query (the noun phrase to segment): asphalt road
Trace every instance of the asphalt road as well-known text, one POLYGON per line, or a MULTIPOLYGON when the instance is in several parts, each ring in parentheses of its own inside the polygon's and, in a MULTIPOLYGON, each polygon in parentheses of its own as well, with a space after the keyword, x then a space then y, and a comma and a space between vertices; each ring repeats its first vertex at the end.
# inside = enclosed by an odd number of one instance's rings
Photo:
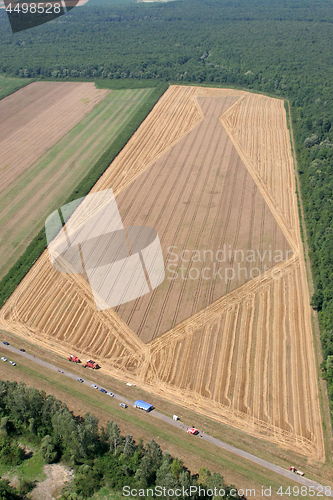
MULTIPOLYGON (((294 482, 310 487, 316 490, 322 491, 323 486, 316 482, 303 477, 289 471, 249 453, 224 442, 209 435, 201 432, 199 436, 193 436, 193 439, 202 439, 208 442, 255 463, 287 478, 294 482)), ((21 352, 20 350, 9 345, 8 346, 1 343, 1 346, 10 352, 20 355, 50 370, 57 372, 63 372, 63 375, 74 380, 78 380, 78 376, 66 370, 61 370, 56 366, 40 359, 26 352, 21 352)), ((187 427, 179 421, 176 421, 169 417, 155 410, 153 410, 150 414, 152 418, 157 418, 173 426, 181 429, 187 432, 187 427)), ((125 403, 129 406, 133 406, 134 402, 122 396, 117 394, 112 391, 115 398, 121 402, 125 403)), ((90 387, 93 382, 92 380, 85 380, 82 384, 90 387)), ((328 497, 333 497, 333 491, 332 489, 330 495, 320 494, 315 496, 328 497)), ((93 371, 89 369, 88 376, 93 375, 93 371)), ((109 390, 106 386, 105 390, 109 390)))

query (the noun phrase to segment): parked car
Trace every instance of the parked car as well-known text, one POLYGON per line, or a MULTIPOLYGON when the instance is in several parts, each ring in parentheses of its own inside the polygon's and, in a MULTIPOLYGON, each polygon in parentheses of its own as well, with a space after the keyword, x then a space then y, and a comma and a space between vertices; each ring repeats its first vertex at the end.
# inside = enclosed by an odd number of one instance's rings
POLYGON ((114 394, 111 392, 107 392, 107 395, 111 396, 109 397, 114 397, 114 394))
POLYGON ((9 343, 5 341, 3 341, 4 346, 5 345, 9 345, 9 343))
POLYGON ((1 360, 5 362, 8 360, 4 357, 1 357, 1 360))
POLYGON ((100 391, 101 392, 106 394, 108 392, 103 388, 101 388, 100 391))
POLYGON ((81 378, 77 378, 77 380, 81 383, 83 383, 85 381, 81 378))
POLYGON ((21 353, 22 352, 25 352, 25 349, 24 348, 20 348, 21 353))
POLYGON ((119 406, 123 408, 127 408, 127 405, 124 403, 120 403, 119 406))
POLYGON ((12 366, 16 366, 16 363, 10 360, 9 362, 12 366))
POLYGON ((92 383, 91 386, 92 387, 95 389, 98 389, 98 386, 96 384, 92 383))

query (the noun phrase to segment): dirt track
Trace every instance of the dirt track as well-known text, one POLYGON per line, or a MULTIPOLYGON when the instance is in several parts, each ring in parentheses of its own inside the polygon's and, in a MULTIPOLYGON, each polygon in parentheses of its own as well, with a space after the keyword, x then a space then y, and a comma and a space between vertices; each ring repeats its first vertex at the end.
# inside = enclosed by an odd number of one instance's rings
MULTIPOLYGON (((309 298, 298 219, 294 173, 283 101, 232 90, 171 87, 96 185, 94 191, 112 187, 119 196, 119 205, 127 224, 127 205, 155 179, 158 186, 167 186, 154 201, 151 197, 150 206, 154 217, 158 218, 159 208, 179 192, 190 205, 189 214, 199 213, 192 246, 200 245, 200 233, 206 226, 213 228, 214 222, 204 225, 203 211, 209 205, 211 186, 219 168, 225 171, 222 184, 233 203, 226 203, 234 213, 233 223, 225 234, 237 248, 250 238, 250 248, 268 249, 272 241, 294 250, 294 257, 275 265, 257 278, 237 283, 234 288, 217 289, 211 300, 189 287, 188 292, 189 300, 180 303, 180 309, 170 322, 159 328, 157 337, 151 332, 141 334, 146 344, 133 332, 131 321, 140 335, 138 314, 145 314, 149 306, 149 296, 142 298, 142 310, 130 304, 121 307, 119 311, 123 319, 112 309, 97 313, 90 288, 80 275, 61 275, 52 270, 45 252, 2 309, 0 321, 4 328, 22 335, 32 335, 36 341, 62 354, 75 350, 98 359, 112 376, 135 377, 141 386, 162 396, 257 436, 263 436, 284 447, 290 447, 316 460, 324 460, 324 447, 311 325, 309 298), (164 178, 167 157, 175 165, 199 146, 195 156, 195 162, 206 144, 215 142, 216 147, 225 147, 232 161, 227 175, 228 162, 208 163, 208 167, 193 185, 194 195, 189 196, 193 172, 187 172, 187 183, 181 177, 181 169, 173 192, 164 178), (250 192, 260 201, 258 210, 260 225, 249 224, 249 211, 253 213, 253 203, 243 201, 250 192), (221 104, 220 129, 216 126, 206 127, 204 117, 221 104), (229 195, 232 178, 238 187, 234 195, 229 195), (193 308, 189 319, 186 304, 193 308), (202 205, 197 205, 200 195, 204 201, 202 205), (242 172, 238 181, 237 166, 242 172), (193 144, 188 143, 193 133, 193 144), (206 140, 200 143, 205 132, 206 140)), ((157 228, 167 239, 181 227, 184 234, 180 244, 188 244, 186 233, 190 223, 181 224, 180 219, 187 211, 185 204, 177 213, 168 233, 166 224, 157 228)), ((226 228, 224 206, 217 204, 218 219, 226 228)), ((202 241, 211 241, 215 233, 208 231, 202 241)), ((151 325, 155 325, 156 312, 150 316, 151 325)), ((169 312, 177 310, 171 301, 169 312)), ((205 158, 211 159, 209 152, 204 151, 205 158)), ((181 297, 181 286, 175 297, 181 297)), ((148 204, 143 214, 149 213, 148 204)))

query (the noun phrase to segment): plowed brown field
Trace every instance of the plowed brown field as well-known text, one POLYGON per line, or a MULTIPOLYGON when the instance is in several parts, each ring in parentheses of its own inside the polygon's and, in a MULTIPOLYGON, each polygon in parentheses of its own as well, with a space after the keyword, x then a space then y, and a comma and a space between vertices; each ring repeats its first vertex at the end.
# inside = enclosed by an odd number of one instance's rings
POLYGON ((0 145, 1 149, 0 166, 0 193, 6 189, 13 181, 70 130, 106 95, 107 91, 96 89, 93 83, 73 83, 35 82, 0 101, 0 145))
POLYGON ((152 293, 114 309, 97 312, 90 288, 81 275, 64 275, 52 270, 46 251, 1 310, 0 323, 2 327, 24 336, 32 336, 34 341, 64 355, 73 350, 82 357, 91 356, 100 362, 104 370, 117 377, 132 381, 149 390, 223 422, 319 460, 325 457, 310 314, 309 297, 298 217, 293 163, 283 101, 235 90, 182 87, 170 87, 124 149, 94 187, 93 192, 112 187, 125 225, 148 225, 158 230, 167 267, 170 254, 167 247, 174 246, 178 255, 183 250, 216 251, 224 246, 232 251, 226 262, 221 263, 222 277, 228 268, 228 279, 204 278, 201 271, 208 264, 191 258, 185 263, 178 260, 176 269, 189 278, 193 266, 199 271, 199 279, 167 279, 152 293), (240 276, 230 277, 239 264, 233 250, 253 250, 262 256, 281 250, 286 258, 280 261, 258 258, 240 263, 245 268, 240 276), (261 272, 250 275, 255 267, 261 272))

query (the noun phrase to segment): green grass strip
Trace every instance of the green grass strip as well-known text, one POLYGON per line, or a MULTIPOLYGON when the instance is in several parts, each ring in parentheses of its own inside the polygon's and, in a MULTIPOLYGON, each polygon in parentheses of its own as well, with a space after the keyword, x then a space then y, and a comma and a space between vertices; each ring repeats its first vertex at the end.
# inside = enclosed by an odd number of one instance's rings
POLYGON ((153 79, 104 79, 100 78, 95 81, 95 84, 98 89, 110 89, 114 90, 131 89, 137 89, 157 87, 159 85, 159 80, 153 79))
POLYGON ((0 100, 10 95, 29 84, 36 80, 32 79, 21 79, 2 77, 1 75, 0 80, 0 100))

